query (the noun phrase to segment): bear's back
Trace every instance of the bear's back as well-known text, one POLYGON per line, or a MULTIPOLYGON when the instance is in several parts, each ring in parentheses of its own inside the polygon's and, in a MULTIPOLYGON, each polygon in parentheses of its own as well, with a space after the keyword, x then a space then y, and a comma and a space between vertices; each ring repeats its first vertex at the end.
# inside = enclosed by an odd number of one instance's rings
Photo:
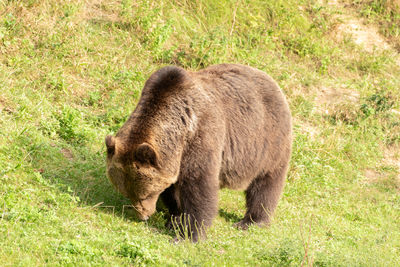
POLYGON ((276 169, 282 164, 286 164, 289 159, 291 151, 291 115, 285 97, 276 83, 264 72, 247 66, 234 64, 222 64, 209 67, 195 74, 204 82, 202 86, 207 93, 214 96, 216 108, 222 111, 221 125, 225 134, 222 156, 222 162, 220 176, 220 186, 235 189, 246 188, 251 181, 259 175, 276 169))

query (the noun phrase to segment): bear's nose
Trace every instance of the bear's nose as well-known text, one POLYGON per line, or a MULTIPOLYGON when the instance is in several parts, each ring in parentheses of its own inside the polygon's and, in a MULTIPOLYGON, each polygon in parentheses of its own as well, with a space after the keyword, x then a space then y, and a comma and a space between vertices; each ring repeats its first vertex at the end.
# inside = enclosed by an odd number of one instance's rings
POLYGON ((139 219, 143 221, 147 221, 149 218, 149 216, 145 214, 144 215, 142 211, 137 211, 136 213, 139 219))
POLYGON ((139 205, 135 205, 134 207, 136 211, 137 217, 141 220, 145 221, 149 219, 149 215, 147 215, 145 210, 143 206, 140 203, 139 205))
POLYGON ((149 218, 150 217, 146 215, 144 216, 140 216, 141 218, 140 219, 144 221, 147 221, 149 218))

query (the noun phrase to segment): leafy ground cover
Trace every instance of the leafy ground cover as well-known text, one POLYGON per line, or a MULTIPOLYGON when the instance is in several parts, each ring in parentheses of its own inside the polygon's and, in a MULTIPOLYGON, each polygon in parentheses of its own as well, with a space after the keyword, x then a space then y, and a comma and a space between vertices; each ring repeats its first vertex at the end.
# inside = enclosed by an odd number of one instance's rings
POLYGON ((0 6, 0 263, 7 266, 61 265, 94 266, 158 265, 167 266, 296 266, 300 265, 333 266, 400 266, 400 105, 400 70, 398 9, 394 8, 396 1, 343 1, 280 0, 274 1, 253 0, 225 1, 197 0, 150 1, 116 0, 41 0, 1 0, 0 6), (176 64, 192 70, 223 62, 243 63, 264 70, 277 80, 287 96, 293 113, 295 138, 291 166, 283 196, 271 226, 267 230, 254 227, 245 232, 231 227, 245 212, 244 193, 227 190, 220 191, 219 215, 208 232, 208 239, 197 244, 186 242, 171 244, 174 234, 165 229, 162 209, 147 222, 137 222, 128 206, 129 202, 114 190, 105 175, 105 156, 104 137, 117 131, 135 107, 145 80, 154 71, 164 65, 176 64), (349 18, 361 25, 357 30, 372 29, 389 45, 365 47, 346 26, 349 18))

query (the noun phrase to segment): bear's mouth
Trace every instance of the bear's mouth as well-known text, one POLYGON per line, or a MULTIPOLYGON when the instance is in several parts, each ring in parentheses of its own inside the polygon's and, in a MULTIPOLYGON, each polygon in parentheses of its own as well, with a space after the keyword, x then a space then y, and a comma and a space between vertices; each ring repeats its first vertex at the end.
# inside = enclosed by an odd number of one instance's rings
POLYGON ((158 194, 143 200, 136 201, 138 202, 132 202, 135 203, 133 206, 136 211, 137 215, 137 217, 141 220, 145 221, 149 219, 151 215, 153 215, 155 213, 156 209, 156 203, 158 199, 159 194, 158 194))
POLYGON ((145 221, 147 221, 150 217, 152 215, 148 215, 138 212, 137 210, 137 216, 140 220, 145 221))
POLYGON ((138 204, 134 205, 133 206, 136 212, 137 217, 141 220, 144 221, 148 220, 153 213, 154 215, 155 209, 155 207, 153 208, 148 209, 144 208, 142 203, 140 201, 138 204))

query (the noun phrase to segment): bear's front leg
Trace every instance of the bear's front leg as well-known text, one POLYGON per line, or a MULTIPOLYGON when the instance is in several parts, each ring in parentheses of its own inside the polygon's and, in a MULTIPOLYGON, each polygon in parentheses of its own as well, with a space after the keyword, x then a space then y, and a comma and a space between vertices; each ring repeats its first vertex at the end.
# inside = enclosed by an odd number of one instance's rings
POLYGON ((195 186, 187 184, 181 188, 180 203, 182 207, 182 213, 179 215, 174 217, 173 221, 178 227, 181 237, 188 238, 193 242, 197 242, 199 238, 203 237, 207 228, 211 225, 213 220, 217 214, 218 193, 218 189, 216 190, 208 185, 195 184, 195 186), (199 189, 195 187, 200 186, 199 189))
POLYGON ((220 164, 221 160, 218 151, 212 150, 205 150, 203 146, 203 149, 191 149, 192 153, 186 154, 182 163, 181 173, 175 188, 177 191, 178 203, 180 214, 172 219, 178 227, 181 237, 188 238, 193 242, 197 242, 199 238, 204 237, 206 228, 210 226, 217 213, 219 183, 218 179, 220 164))
POLYGON ((180 215, 180 211, 179 211, 177 202, 176 200, 175 185, 171 185, 171 186, 161 193, 160 197, 162 201, 168 210, 169 214, 169 218, 166 223, 166 228, 171 229, 169 230, 173 229, 173 225, 172 218, 176 217, 176 216, 180 215))

